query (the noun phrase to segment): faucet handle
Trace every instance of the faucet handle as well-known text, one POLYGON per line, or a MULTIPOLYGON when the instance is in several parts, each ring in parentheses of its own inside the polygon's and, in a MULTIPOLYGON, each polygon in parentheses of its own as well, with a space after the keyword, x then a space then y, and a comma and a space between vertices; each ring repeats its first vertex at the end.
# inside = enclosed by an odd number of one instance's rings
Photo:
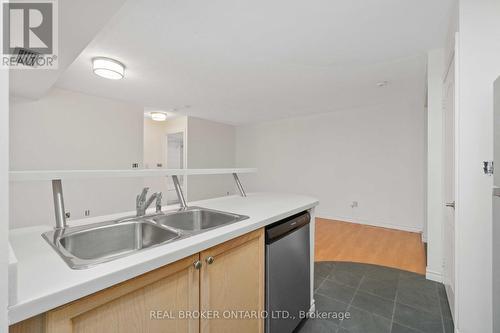
POLYGON ((157 192, 156 195, 156 212, 159 213, 161 212, 162 204, 162 192, 157 192))
POLYGON ((147 197, 147 194, 149 190, 149 187, 144 187, 140 195, 137 196, 137 204, 140 204, 145 202, 147 197))

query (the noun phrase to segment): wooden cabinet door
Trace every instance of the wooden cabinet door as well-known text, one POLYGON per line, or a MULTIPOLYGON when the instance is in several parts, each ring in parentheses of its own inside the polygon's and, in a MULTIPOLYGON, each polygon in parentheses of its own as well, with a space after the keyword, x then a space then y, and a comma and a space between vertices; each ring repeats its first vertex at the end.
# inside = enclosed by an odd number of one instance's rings
POLYGON ((197 254, 127 281, 48 312, 45 318, 46 332, 55 333, 87 332, 92 333, 136 333, 145 332, 152 333, 156 332, 167 333, 199 333, 199 319, 179 319, 179 311, 199 311, 199 270, 194 267, 194 262, 200 259, 197 254))
POLYGON ((260 229, 202 252, 200 256, 203 265, 201 269, 200 298, 201 311, 209 316, 214 316, 218 314, 220 318, 201 318, 200 323, 201 333, 258 333, 264 331, 264 320, 260 318, 251 318, 245 317, 254 313, 258 315, 264 311, 264 250, 264 230, 260 229), (230 315, 228 319, 225 315, 230 315))

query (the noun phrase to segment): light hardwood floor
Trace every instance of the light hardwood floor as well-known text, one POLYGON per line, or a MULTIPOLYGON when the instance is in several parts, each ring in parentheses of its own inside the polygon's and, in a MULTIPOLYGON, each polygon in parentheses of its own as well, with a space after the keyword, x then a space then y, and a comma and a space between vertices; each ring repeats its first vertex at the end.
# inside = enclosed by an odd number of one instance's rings
POLYGON ((364 225, 318 218, 316 219, 315 248, 315 261, 345 261, 374 264, 384 266, 405 270, 421 274, 425 274, 425 269, 426 263, 424 246, 421 240, 421 235, 417 233, 408 232, 364 225))

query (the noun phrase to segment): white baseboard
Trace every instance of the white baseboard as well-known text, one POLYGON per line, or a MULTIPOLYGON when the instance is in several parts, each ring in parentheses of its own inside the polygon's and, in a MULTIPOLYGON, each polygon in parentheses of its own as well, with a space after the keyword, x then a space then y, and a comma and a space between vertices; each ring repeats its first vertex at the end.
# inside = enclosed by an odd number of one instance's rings
POLYGON ((443 281, 442 273, 427 269, 426 270, 426 279, 437 282, 442 283, 443 281))
POLYGON ((368 221, 360 219, 354 219, 350 217, 332 216, 325 214, 319 214, 317 213, 316 217, 321 218, 340 221, 345 222, 359 224, 368 225, 372 226, 385 228, 398 230, 411 232, 418 233, 422 233, 422 229, 420 228, 407 226, 397 225, 382 222, 368 221))

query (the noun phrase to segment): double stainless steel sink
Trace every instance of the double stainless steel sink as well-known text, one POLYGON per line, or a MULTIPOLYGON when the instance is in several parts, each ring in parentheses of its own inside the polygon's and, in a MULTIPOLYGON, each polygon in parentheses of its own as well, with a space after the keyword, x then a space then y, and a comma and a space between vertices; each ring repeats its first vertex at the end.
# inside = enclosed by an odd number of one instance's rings
POLYGON ((47 232, 42 235, 70 267, 74 269, 82 269, 125 256, 150 248, 171 242, 223 226, 247 219, 247 216, 224 212, 198 207, 189 207, 179 210, 144 216, 113 221, 59 229, 47 232))

